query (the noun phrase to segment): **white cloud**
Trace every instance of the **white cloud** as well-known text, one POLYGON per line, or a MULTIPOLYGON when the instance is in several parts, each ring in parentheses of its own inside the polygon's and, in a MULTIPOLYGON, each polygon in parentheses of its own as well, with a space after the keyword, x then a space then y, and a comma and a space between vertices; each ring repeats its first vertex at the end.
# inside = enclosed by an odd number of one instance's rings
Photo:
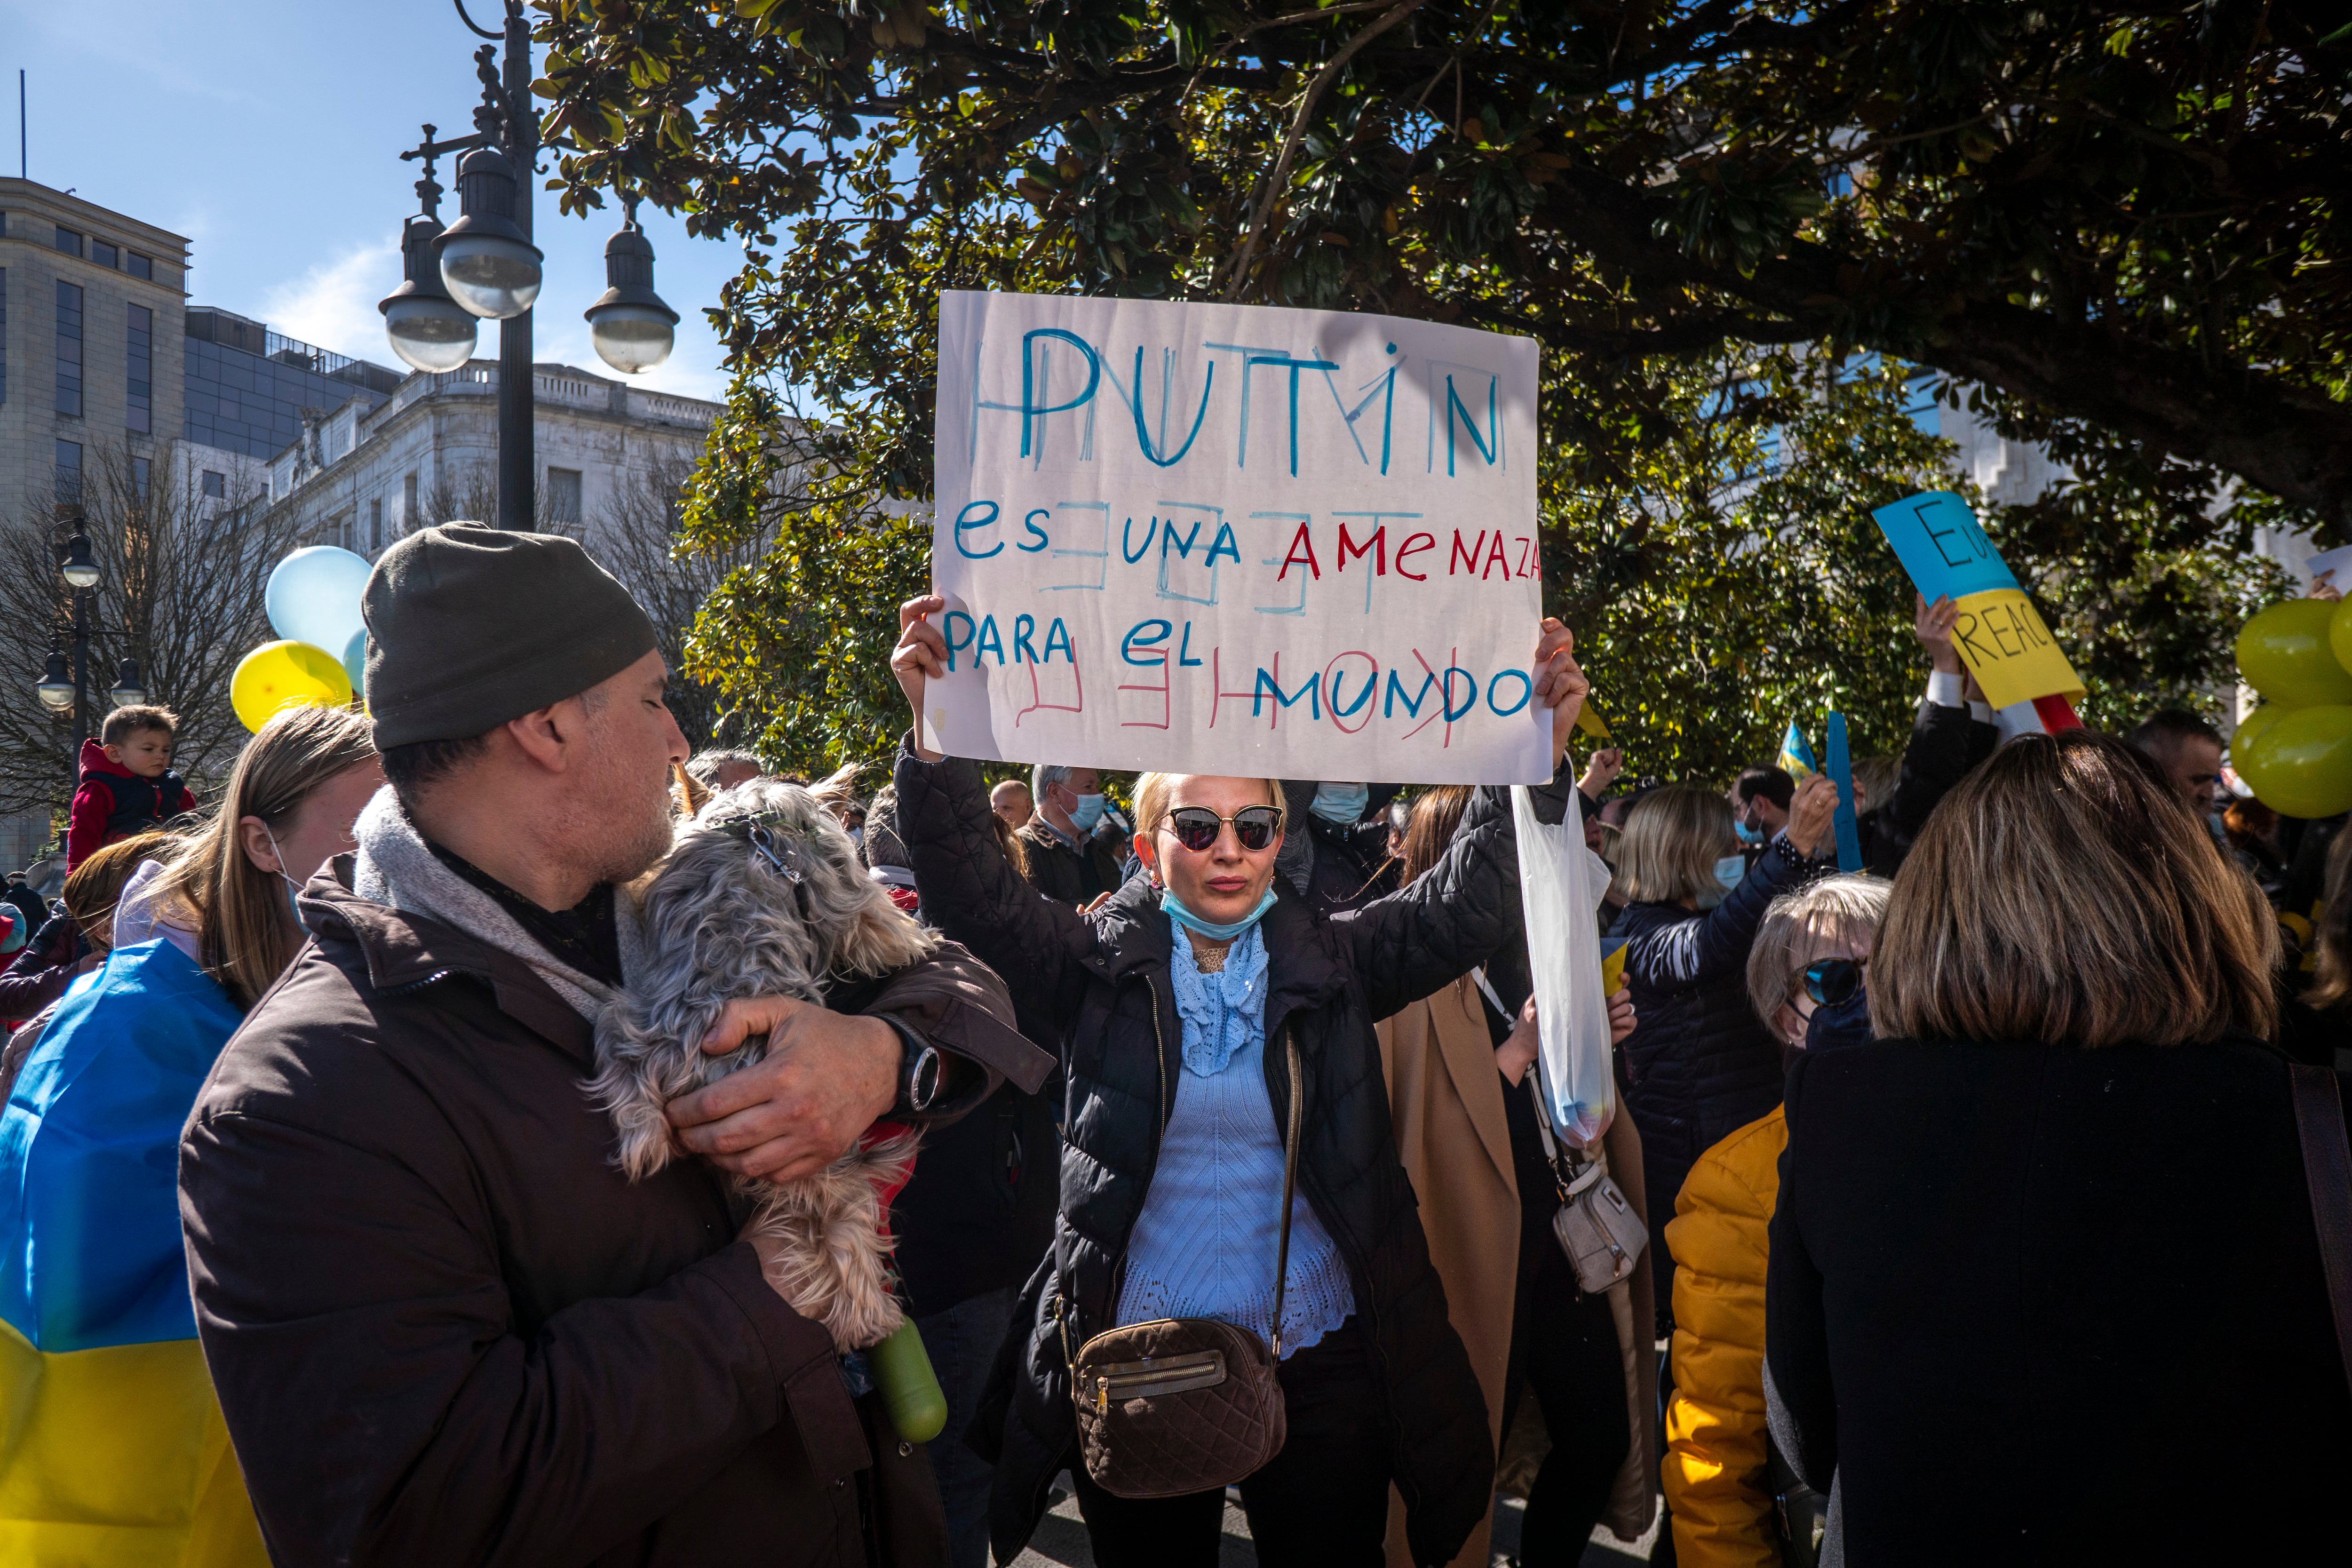
POLYGON ((313 267, 299 278, 270 286, 264 293, 261 315, 275 331, 335 353, 390 364, 393 361, 376 303, 399 283, 402 262, 396 244, 388 241, 352 247, 334 260, 313 267))

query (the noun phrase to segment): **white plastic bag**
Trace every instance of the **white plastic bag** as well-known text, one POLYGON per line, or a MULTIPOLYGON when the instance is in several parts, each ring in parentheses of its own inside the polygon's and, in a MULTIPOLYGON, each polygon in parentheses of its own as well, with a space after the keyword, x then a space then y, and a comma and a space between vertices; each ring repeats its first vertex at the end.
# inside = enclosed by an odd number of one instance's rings
POLYGON ((1580 1150, 1597 1147, 1615 1114, 1615 1095, 1606 995, 1603 991, 1596 913, 1610 879, 1609 868, 1585 846, 1580 811, 1571 804, 1566 821, 1557 827, 1538 822, 1528 789, 1516 785, 1511 789, 1525 920, 1538 1016, 1540 1092, 1559 1136, 1580 1150))

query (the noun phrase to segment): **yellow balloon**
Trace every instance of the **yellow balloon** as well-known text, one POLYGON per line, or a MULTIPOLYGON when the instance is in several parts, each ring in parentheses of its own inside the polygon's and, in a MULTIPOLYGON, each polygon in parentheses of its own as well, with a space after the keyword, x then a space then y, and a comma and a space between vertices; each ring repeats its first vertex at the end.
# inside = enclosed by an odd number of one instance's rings
POLYGON ((2243 775, 2241 761, 2252 747, 2258 737, 2293 709, 2287 705, 2276 702, 2266 702, 2242 720, 2230 738, 2229 746, 2233 766, 2243 775))
POLYGON ((2298 709, 2283 714, 2243 747, 2243 756, 2233 747, 2233 764, 2260 801, 2284 816, 2308 819, 2326 818, 2352 809, 2352 705, 2328 704, 2298 709))
POLYGON ((322 648, 299 641, 283 640, 265 644, 247 655, 232 675, 231 705, 247 730, 257 731, 276 713, 286 707, 304 705, 340 707, 350 703, 352 689, 341 660, 322 648))
POLYGON ((2352 703, 2352 670, 2338 661, 2331 637, 2336 605, 2327 601, 2302 599, 2273 605, 2249 620, 2236 638, 2235 654, 2242 677, 2268 700, 2294 707, 2352 703))

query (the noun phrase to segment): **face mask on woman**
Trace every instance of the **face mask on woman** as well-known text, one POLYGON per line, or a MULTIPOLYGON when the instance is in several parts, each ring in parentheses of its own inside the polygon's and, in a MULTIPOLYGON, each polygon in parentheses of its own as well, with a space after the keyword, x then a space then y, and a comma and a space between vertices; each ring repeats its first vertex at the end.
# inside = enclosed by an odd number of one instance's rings
POLYGON ((264 830, 278 865, 276 874, 287 884, 288 891, 287 896, 289 912, 299 927, 307 932, 307 923, 299 911, 298 899, 300 887, 284 869, 286 858, 274 836, 274 831, 264 822, 264 830))
POLYGON ((1318 818, 1338 826, 1350 826, 1360 818, 1369 802, 1369 787, 1364 783, 1335 783, 1327 781, 1319 784, 1309 811, 1318 818))

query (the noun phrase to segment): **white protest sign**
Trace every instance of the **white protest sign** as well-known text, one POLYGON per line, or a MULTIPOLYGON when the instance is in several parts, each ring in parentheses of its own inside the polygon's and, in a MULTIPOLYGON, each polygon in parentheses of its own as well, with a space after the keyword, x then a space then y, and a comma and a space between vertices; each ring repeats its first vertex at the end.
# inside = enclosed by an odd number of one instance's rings
POLYGON ((1538 349, 1530 340, 1393 318, 1300 310, 958 291, 941 296, 933 574, 951 672, 929 686, 926 742, 953 755, 1104 767, 1393 782, 1535 783, 1549 779, 1549 714, 1534 700, 1530 668, 1540 628, 1535 479, 1538 349))

